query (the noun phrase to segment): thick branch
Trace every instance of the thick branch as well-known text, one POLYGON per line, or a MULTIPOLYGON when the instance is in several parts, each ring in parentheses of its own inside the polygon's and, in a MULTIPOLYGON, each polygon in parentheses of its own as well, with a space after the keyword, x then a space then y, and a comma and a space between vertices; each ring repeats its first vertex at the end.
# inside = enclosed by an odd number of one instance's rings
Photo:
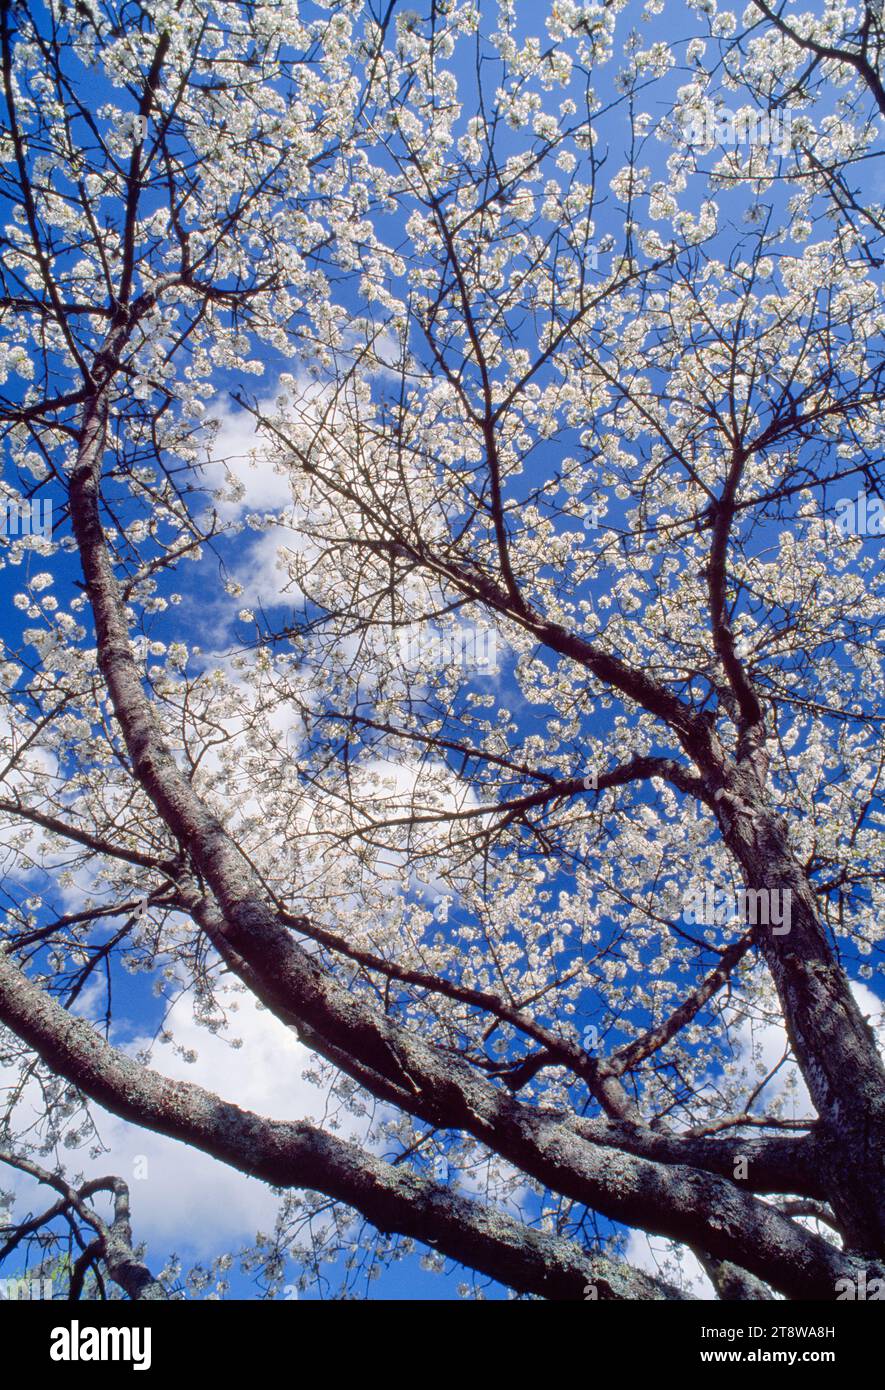
MULTIPOLYGON (((57 1072, 118 1115, 191 1144, 275 1186, 309 1186, 357 1208, 382 1230, 395 1230, 424 1239, 433 1231, 443 1252, 502 1279, 502 1262, 523 1250, 527 1235, 520 1226, 439 1189, 428 1181, 381 1162, 368 1153, 301 1123, 273 1122, 243 1111, 196 1086, 170 1081, 111 1048, 84 1019, 75 1018, 24 976, 6 954, 0 954, 0 1019, 28 1043, 57 1072)), ((622 1222, 706 1248, 716 1257, 733 1259, 791 1297, 833 1298, 835 1279, 853 1268, 852 1259, 724 1180, 682 1165, 666 1167, 586 1143, 556 1117, 528 1112, 510 1097, 499 1099, 500 1152, 553 1188, 622 1222)), ((569 1292, 549 1293, 550 1282, 561 1275, 545 1266, 543 1281, 538 1275, 536 1245, 530 1241, 531 1258, 505 1279, 513 1286, 553 1297, 574 1297, 578 1275, 573 1262, 567 1271, 569 1292)), ((476 1092, 480 1103, 486 1082, 476 1092)))
MULTIPOLYGON (((275 1121, 244 1111, 196 1085, 172 1081, 126 1057, 103 1040, 84 1020, 71 1016, 22 975, 5 955, 0 954, 0 1017, 31 1044, 55 1070, 121 1118, 182 1141, 276 1187, 301 1187, 320 1191, 357 1209, 381 1231, 395 1231, 433 1245, 443 1253, 520 1291, 554 1299, 581 1299, 588 1282, 596 1285, 600 1299, 656 1299, 682 1296, 657 1280, 606 1257, 591 1255, 571 1242, 529 1229, 501 1213, 460 1196, 414 1173, 378 1159, 363 1147, 342 1141, 306 1123, 275 1121)), ((105 1233, 106 1257, 114 1279, 134 1285, 140 1276, 132 1262, 126 1185, 115 1185, 115 1220, 105 1233)), ((66 1199, 82 1206, 81 1198, 64 1183, 66 1199)), ((61 1180, 51 1175, 36 1175, 61 1191, 61 1180)), ((87 1219, 99 1230, 103 1224, 91 1211, 87 1219)), ((133 1297, 157 1296, 140 1290, 133 1297)))

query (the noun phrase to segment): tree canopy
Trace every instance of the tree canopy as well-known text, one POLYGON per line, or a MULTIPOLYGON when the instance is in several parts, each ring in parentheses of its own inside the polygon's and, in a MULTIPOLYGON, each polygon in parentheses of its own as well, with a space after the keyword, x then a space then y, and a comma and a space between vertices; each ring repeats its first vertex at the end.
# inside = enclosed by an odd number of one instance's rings
POLYGON ((520 1296, 574 1299, 832 1299, 885 1274, 885 1092, 881 1051, 883 734, 881 708, 883 347, 881 165, 883 17, 874 5, 747 5, 434 0, 413 10, 386 0, 3 4, 0 325, 4 611, 0 724, 0 1160, 11 1192, 0 1228, 0 1272, 64 1270, 70 1296, 228 1293, 234 1256, 262 1292, 324 1288, 365 1296, 365 1279, 420 1249, 427 1267, 520 1296), (273 1228, 186 1271, 139 1231, 140 1185, 121 1135, 162 1134, 273 1189, 273 1228))

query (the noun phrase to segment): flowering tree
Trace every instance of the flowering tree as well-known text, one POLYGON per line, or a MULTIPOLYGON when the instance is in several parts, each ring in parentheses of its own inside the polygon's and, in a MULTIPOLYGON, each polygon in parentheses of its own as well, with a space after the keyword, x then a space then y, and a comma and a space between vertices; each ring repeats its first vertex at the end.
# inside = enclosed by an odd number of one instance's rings
POLYGON ((516 1292, 552 1298, 661 1299, 686 1295, 678 1271, 649 1272, 629 1228, 693 1250, 722 1299, 855 1297, 883 1275, 883 1070, 872 1025, 883 891, 874 845, 883 771, 876 619, 882 405, 881 209, 869 195, 883 28, 873 9, 832 3, 822 12, 678 10, 687 34, 675 43, 657 3, 532 7, 437 0, 421 13, 356 1, 120 5, 86 2, 33 14, 3 3, 4 330, 8 609, 1 807, 6 865, 0 982, 5 1107, 0 1159, 54 1190, 42 1215, 9 1210, 0 1257, 68 1251, 72 1298, 109 1277, 132 1298, 170 1296, 169 1272, 152 1273, 133 1244, 127 1176, 85 1177, 83 1145, 99 1151, 96 1108, 176 1139, 282 1191, 277 1229, 246 1257, 278 1292, 294 1255, 307 1281, 343 1252, 350 1288, 366 1252, 359 1216, 378 1232, 367 1258, 398 1258, 416 1242, 516 1292), (182 998, 205 1029, 237 1047, 231 1016, 249 998, 297 1034, 331 1122, 269 1117, 161 1070, 126 1042, 130 1016, 199 1065, 163 1017, 182 998), (41 499, 52 507, 52 532, 23 528, 41 499))

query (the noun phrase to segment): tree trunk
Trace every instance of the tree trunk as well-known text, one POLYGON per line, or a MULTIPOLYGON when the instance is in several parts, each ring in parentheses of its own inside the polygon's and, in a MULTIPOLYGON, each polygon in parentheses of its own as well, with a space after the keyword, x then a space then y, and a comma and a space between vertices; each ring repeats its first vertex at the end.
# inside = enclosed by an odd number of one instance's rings
POLYGON ((719 813, 725 838, 740 864, 746 888, 789 893, 789 915, 779 933, 763 923, 756 926, 758 944, 770 970, 784 1014, 788 1036, 820 1120, 821 1173, 848 1248, 860 1254, 880 1256, 885 1248, 885 1073, 873 1031, 863 1016, 827 938, 808 879, 789 845, 784 821, 766 805, 761 791, 742 777, 719 803, 727 808, 719 813))

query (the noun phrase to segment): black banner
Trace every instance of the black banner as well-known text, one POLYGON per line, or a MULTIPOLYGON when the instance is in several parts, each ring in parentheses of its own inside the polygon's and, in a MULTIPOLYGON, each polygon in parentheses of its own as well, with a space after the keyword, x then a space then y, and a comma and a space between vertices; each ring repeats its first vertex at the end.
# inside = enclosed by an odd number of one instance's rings
POLYGON ((328 1357, 330 1371, 367 1370, 374 1350, 380 1368, 416 1354, 415 1374, 422 1375, 431 1344, 435 1371, 446 1356, 473 1375, 487 1368, 497 1383, 505 1365, 526 1371, 526 1353, 556 1360, 568 1347, 569 1357, 588 1357, 588 1367, 613 1358, 625 1374, 690 1375, 715 1383, 723 1373, 776 1367, 787 1380, 811 1370, 868 1374, 881 1364, 882 1319, 873 1299, 870 1307, 846 1300, 836 1303, 622 1303, 590 1301, 551 1313, 552 1304, 484 1302, 482 1311, 458 1301, 408 1303, 408 1320, 403 1320, 403 1303, 379 1299, 363 1304, 309 1300, 280 1302, 69 1303, 44 1301, 0 1301, 0 1329, 8 1368, 10 1350, 26 1348, 28 1370, 62 1383, 71 1375, 131 1374, 152 1376, 260 1373, 303 1359, 303 1337, 310 1336, 311 1359, 328 1357), (424 1307, 433 1343, 414 1338, 424 1307), (451 1338, 453 1313, 467 1338, 451 1338))

